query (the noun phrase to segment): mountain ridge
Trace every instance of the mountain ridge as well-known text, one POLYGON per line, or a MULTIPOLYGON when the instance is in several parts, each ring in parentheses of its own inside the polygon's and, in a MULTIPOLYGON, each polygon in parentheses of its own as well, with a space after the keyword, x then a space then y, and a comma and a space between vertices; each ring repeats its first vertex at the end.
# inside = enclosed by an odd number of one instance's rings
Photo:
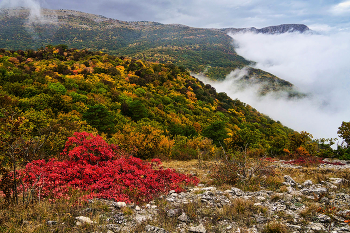
POLYGON ((279 34, 295 32, 303 33, 311 31, 309 27, 303 24, 283 24, 279 25, 264 27, 260 29, 254 28, 256 27, 244 28, 225 28, 220 30, 226 33, 243 33, 250 32, 260 34, 258 33, 265 34, 279 34))
MULTIPOLYGON (((86 17, 91 19, 98 23, 106 21, 123 24, 137 28, 142 26, 157 25, 165 25, 177 27, 190 28, 198 28, 186 25, 174 23, 166 24, 161 23, 153 21, 125 21, 100 15, 73 10, 65 9, 54 10, 48 9, 42 9, 41 16, 50 16, 55 15, 59 18, 65 15, 70 15, 86 17)), ((231 31, 236 32, 246 32, 267 33, 271 34, 291 32, 298 32, 303 33, 310 30, 309 27, 304 24, 282 24, 278 25, 273 25, 265 27, 259 29, 255 27, 241 28, 235 28, 231 27, 225 28, 202 28, 200 29, 217 30, 227 32, 231 31)), ((28 17, 28 10, 25 8, 16 8, 12 9, 0 9, 0 13, 5 13, 11 16, 18 14, 27 15, 28 17)))

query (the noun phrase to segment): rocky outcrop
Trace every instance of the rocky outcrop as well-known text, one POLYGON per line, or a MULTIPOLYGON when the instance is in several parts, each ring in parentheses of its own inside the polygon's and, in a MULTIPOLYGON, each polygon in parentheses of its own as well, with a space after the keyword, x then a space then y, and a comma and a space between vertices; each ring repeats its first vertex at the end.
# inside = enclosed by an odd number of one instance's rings
MULTIPOLYGON (((82 211, 79 217, 75 217, 76 227, 82 227, 87 224, 96 226, 99 232, 157 232, 162 233, 175 232, 188 233, 225 232, 229 233, 244 232, 270 232, 286 232, 284 231, 266 231, 266 227, 272 223, 278 223, 288 232, 305 232, 309 233, 324 232, 341 233, 350 232, 350 226, 344 221, 350 219, 350 200, 348 180, 344 178, 333 177, 326 180, 321 180, 317 183, 306 179, 299 183, 289 175, 284 175, 283 187, 274 191, 262 189, 258 191, 244 191, 234 186, 222 191, 213 186, 207 187, 201 183, 198 187, 188 188, 186 192, 177 193, 172 191, 156 200, 143 205, 129 204, 107 200, 91 200, 90 203, 106 206, 108 210, 99 215, 99 221, 88 217, 92 211, 88 208, 82 211)), ((342 166, 328 164, 326 170, 333 170, 342 169, 348 172, 349 164, 342 165, 342 166)), ((65 223, 61 222, 48 221, 46 225, 53 227, 65 223)), ((286 164, 279 162, 275 165, 283 168, 286 164)), ((299 167, 291 168, 289 163, 287 169, 300 169, 299 167)), ((323 164, 318 169, 322 174, 323 164)))
POLYGON ((260 29, 254 28, 256 27, 246 28, 226 28, 221 30, 224 32, 229 33, 250 32, 254 33, 271 34, 279 34, 291 32, 296 32, 303 33, 311 31, 306 25, 302 24, 281 24, 283 25, 265 27, 260 29))
MULTIPOLYGON (((349 203, 350 197, 348 194, 338 192, 338 187, 333 187, 329 188, 323 184, 314 184, 307 180, 301 184, 297 183, 289 176, 284 176, 285 184, 287 188, 286 192, 276 192, 265 190, 256 191, 254 192, 244 191, 235 187, 224 191, 217 190, 217 187, 197 187, 190 189, 186 192, 178 193, 171 191, 168 195, 161 198, 161 200, 166 202, 166 210, 152 202, 144 206, 128 205, 105 200, 94 200, 91 202, 102 201, 113 209, 110 217, 106 218, 106 224, 98 226, 101 230, 105 230, 110 233, 115 232, 134 232, 135 226, 145 224, 142 228, 144 232, 157 232, 162 233, 171 232, 157 225, 155 219, 160 219, 159 214, 165 214, 168 219, 176 222, 176 232, 196 232, 200 233, 213 232, 210 227, 213 223, 213 216, 209 217, 211 213, 223 211, 230 206, 233 208, 246 208, 244 201, 249 202, 254 208, 264 210, 264 211, 250 213, 247 216, 253 224, 247 227, 238 223, 239 216, 223 216, 219 217, 215 224, 216 232, 262 232, 267 223, 278 221, 282 223, 288 230, 288 232, 334 232, 332 233, 350 232, 350 227, 344 222, 350 215, 349 203), (196 204, 196 213, 205 212, 206 214, 194 216, 187 212, 185 206, 191 204, 196 204), (319 209, 326 209, 332 207, 334 211, 329 211, 309 212, 308 208, 313 205, 317 205, 319 209), (122 209, 129 208, 134 212, 131 216, 126 216, 122 209), (241 207, 236 207, 239 203, 243 203, 241 207)), ((81 225, 82 222, 93 224, 97 224, 88 218, 81 216, 77 218, 77 225, 81 225)), ((334 179, 339 185, 339 179, 334 179)), ((245 215, 243 212, 237 214, 245 215)))

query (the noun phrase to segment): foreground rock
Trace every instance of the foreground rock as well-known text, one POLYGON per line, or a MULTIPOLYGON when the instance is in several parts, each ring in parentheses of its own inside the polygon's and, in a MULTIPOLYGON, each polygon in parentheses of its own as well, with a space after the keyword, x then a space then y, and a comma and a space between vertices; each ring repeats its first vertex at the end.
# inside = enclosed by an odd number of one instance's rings
MULTIPOLYGON (((269 222, 280 222, 290 232, 350 232, 350 228, 344 221, 350 218, 350 198, 348 194, 328 189, 325 182, 321 184, 313 184, 309 180, 299 184, 289 177, 284 177, 288 186, 286 192, 276 192, 264 190, 253 192, 245 192, 235 187, 224 191, 219 190, 215 187, 196 187, 181 193, 170 192, 167 196, 161 198, 162 206, 158 206, 155 201, 143 206, 128 205, 104 200, 93 200, 103 202, 112 208, 111 216, 107 218, 106 224, 97 226, 106 232, 157 232, 161 233, 170 232, 191 232, 195 233, 218 232, 262 232, 269 222), (163 228, 168 221, 174 223, 173 229, 170 231, 163 228), (124 208, 130 209, 131 215, 127 216, 124 208)), ((95 224, 91 219, 80 216, 77 220, 82 223, 95 224)), ((341 184, 338 179, 336 184, 341 184)))

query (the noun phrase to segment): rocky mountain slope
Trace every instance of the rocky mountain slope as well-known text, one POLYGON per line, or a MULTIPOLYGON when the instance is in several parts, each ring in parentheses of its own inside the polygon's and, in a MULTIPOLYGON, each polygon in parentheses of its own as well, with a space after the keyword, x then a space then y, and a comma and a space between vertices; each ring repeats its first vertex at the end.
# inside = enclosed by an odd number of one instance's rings
POLYGON ((222 29, 223 32, 228 33, 239 33, 244 32, 242 33, 249 32, 255 33, 270 34, 278 34, 295 32, 304 33, 312 31, 305 25, 303 24, 283 24, 281 25, 265 27, 260 29, 254 28, 256 27, 246 28, 228 28, 222 29))

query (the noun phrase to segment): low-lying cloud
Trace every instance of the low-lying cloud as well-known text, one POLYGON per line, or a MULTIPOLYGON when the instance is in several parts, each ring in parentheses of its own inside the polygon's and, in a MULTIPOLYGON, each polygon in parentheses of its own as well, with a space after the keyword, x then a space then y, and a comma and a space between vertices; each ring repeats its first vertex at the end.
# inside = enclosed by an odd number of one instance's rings
POLYGON ((237 98, 249 104, 261 112, 297 131, 306 131, 312 134, 316 138, 332 138, 337 137, 337 131, 342 121, 350 121, 350 110, 349 106, 350 100, 350 32, 338 32, 329 34, 305 34, 291 33, 276 35, 269 35, 248 33, 231 35, 237 52, 244 57, 257 62, 255 67, 269 72, 294 84, 299 91, 307 93, 308 97, 297 100, 289 100, 273 94, 262 97, 257 95, 257 86, 250 87, 243 90, 237 86, 237 81, 244 71, 234 71, 222 82, 210 82, 220 92, 225 92, 233 98, 237 98))
POLYGON ((29 18, 31 20, 38 17, 40 18, 41 14, 41 2, 37 0, 3 0, 0 4, 0 8, 16 9, 21 7, 30 9, 30 13, 29 18))
MULTIPOLYGON (((57 29, 57 21, 58 23, 57 15, 51 13, 47 15, 43 14, 43 7, 47 6, 46 2, 42 0, 3 0, 0 4, 0 9, 15 9, 24 8, 29 9, 29 14, 27 19, 25 23, 27 31, 30 33, 35 40, 40 39, 40 34, 36 28, 39 25, 49 25, 49 31, 43 32, 49 34, 54 33, 57 29)), ((10 12, 9 14, 14 14, 17 12, 13 11, 12 13, 10 12)))

